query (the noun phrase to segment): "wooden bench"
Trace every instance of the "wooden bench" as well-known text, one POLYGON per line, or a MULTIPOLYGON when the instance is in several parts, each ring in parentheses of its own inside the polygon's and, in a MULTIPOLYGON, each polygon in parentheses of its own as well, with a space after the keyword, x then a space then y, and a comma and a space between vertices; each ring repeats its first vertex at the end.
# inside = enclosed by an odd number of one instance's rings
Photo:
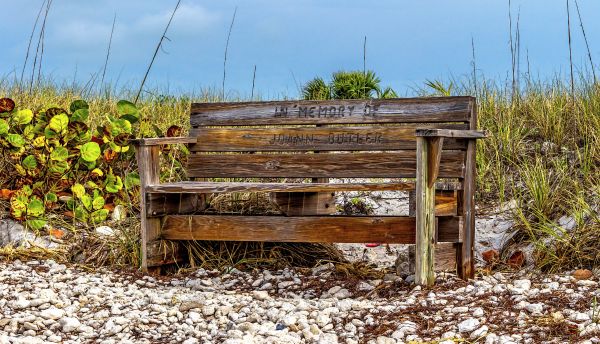
POLYGON ((415 244, 416 283, 430 285, 434 282, 435 247, 437 243, 450 243, 455 251, 457 272, 463 279, 474 277, 473 252, 475 216, 474 200, 476 139, 486 136, 477 130, 476 103, 473 97, 440 97, 375 100, 287 101, 191 104, 190 137, 146 138, 135 141, 141 180, 141 266, 142 270, 174 262, 177 258, 177 245, 172 244, 173 240, 253 241, 276 242, 311 242, 415 244), (335 209, 331 196, 341 191, 387 191, 414 191, 413 216, 352 216, 330 215, 335 209), (288 198, 287 208, 281 216, 248 216, 229 214, 202 214, 197 195, 229 192, 269 192, 280 205, 288 198), (187 169, 188 178, 201 178, 194 181, 161 184, 159 180, 159 145, 188 143, 190 152, 187 169), (436 181, 449 182, 451 193, 436 193, 436 181), (252 178, 253 182, 206 181, 210 178, 252 178), (361 178, 362 182, 329 183, 327 178, 361 178), (455 207, 436 209, 436 200, 449 199, 455 207), (284 182, 280 178, 304 178, 304 182, 284 182), (364 182, 364 178, 384 178, 385 182, 364 182), (302 208, 302 202, 308 199, 311 206, 302 208))

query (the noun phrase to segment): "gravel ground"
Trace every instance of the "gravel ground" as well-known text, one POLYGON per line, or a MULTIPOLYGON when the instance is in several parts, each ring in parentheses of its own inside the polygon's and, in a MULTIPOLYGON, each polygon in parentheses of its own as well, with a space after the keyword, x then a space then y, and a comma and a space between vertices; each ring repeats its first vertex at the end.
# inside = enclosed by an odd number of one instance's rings
POLYGON ((200 270, 190 275, 158 278, 104 270, 87 272, 50 261, 0 263, 0 343, 77 343, 81 342, 126 343, 375 343, 431 342, 532 343, 600 342, 599 310, 594 306, 599 284, 594 279, 578 280, 568 274, 526 279, 498 273, 466 283, 448 274, 439 276, 435 288, 425 290, 393 275, 387 275, 381 280, 360 280, 337 276, 329 265, 300 272, 287 270, 249 274, 236 271, 220 276, 215 272, 200 270))

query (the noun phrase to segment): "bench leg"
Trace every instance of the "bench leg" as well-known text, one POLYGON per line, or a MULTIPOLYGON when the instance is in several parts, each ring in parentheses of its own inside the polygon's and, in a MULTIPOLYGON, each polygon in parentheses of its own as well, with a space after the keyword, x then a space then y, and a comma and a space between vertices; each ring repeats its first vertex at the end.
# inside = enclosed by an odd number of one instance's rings
MULTIPOLYGON (((160 218, 156 218, 148 217, 147 210, 147 200, 146 185, 155 184, 159 182, 160 171, 159 162, 159 146, 147 146, 141 145, 136 147, 136 152, 141 184, 141 202, 140 206, 141 226, 141 240, 140 244, 141 258, 141 270, 144 272, 149 272, 149 266, 152 267, 154 265, 148 261, 149 253, 149 249, 155 251, 152 249, 157 247, 156 242, 160 235, 160 218)), ((156 272, 157 268, 151 268, 151 272, 156 272)))
POLYGON ((475 226, 475 206, 474 202, 475 186, 475 175, 476 171, 475 160, 475 140, 469 140, 466 154, 465 173, 463 181, 463 190, 459 191, 458 204, 458 213, 463 216, 464 226, 461 235, 461 243, 457 248, 457 273, 459 277, 466 280, 474 278, 475 269, 474 268, 474 255, 473 250, 474 246, 475 226))
POLYGON ((434 253, 436 223, 435 218, 435 182, 439 169, 443 139, 440 137, 417 137, 416 201, 416 207, 415 211, 416 219, 416 242, 415 249, 416 253, 415 262, 415 283, 420 285, 433 286, 435 279, 434 271, 435 251, 434 253))

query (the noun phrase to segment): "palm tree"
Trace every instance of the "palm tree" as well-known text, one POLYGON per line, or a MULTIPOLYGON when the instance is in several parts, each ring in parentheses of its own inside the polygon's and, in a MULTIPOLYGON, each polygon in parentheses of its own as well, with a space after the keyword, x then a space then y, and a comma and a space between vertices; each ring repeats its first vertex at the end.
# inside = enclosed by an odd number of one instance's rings
POLYGON ((332 79, 328 85, 320 76, 315 78, 304 85, 302 92, 304 99, 313 100, 342 99, 360 99, 383 98, 393 98, 398 96, 389 86, 382 91, 380 85, 380 80, 373 71, 364 72, 360 71, 340 71, 332 74, 332 79))

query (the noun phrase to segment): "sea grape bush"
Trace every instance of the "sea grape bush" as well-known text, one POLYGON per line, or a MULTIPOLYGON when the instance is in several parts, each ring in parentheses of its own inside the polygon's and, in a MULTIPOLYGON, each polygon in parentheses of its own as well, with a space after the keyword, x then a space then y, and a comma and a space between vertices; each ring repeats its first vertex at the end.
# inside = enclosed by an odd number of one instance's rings
POLYGON ((86 122, 89 115, 89 105, 83 100, 76 100, 66 109, 51 107, 34 112, 29 109, 17 109, 13 100, 3 97, 0 101, 0 156, 4 157, 0 163, 0 183, 2 190, 1 196, 10 201, 10 212, 12 217, 24 221, 32 229, 41 229, 47 222, 46 211, 64 208, 64 213, 81 222, 98 223, 105 221, 116 203, 126 203, 139 184, 139 175, 135 171, 133 150, 130 145, 130 141, 139 129, 140 114, 135 105, 123 99, 117 103, 117 115, 106 114, 106 124, 90 128, 86 122))

